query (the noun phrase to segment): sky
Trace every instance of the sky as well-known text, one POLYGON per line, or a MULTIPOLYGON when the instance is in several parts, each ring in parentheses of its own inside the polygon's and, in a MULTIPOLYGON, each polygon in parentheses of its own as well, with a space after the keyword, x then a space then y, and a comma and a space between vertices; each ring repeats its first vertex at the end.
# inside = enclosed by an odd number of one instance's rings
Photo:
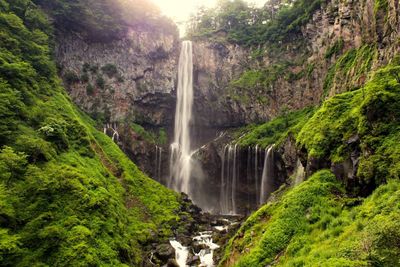
MULTIPOLYGON (((159 6, 163 14, 173 19, 177 23, 179 23, 187 21, 190 15, 190 14, 194 13, 199 6, 206 6, 210 7, 214 6, 217 0, 152 0, 155 4, 159 6)), ((262 6, 268 0, 245 0, 250 3, 254 3, 257 6, 262 6)))

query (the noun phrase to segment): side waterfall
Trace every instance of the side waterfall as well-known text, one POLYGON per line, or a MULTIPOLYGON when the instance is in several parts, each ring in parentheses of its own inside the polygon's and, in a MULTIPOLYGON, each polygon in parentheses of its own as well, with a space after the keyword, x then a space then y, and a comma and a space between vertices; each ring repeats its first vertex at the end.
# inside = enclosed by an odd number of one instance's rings
POLYGON ((237 181, 238 177, 239 167, 237 163, 238 153, 238 149, 237 144, 233 146, 229 145, 225 146, 223 153, 222 161, 221 176, 220 204, 220 208, 221 214, 237 214, 236 201, 237 181))
POLYGON ((179 192, 184 192, 190 195, 190 189, 191 159, 190 125, 190 123, 192 116, 193 94, 193 70, 192 47, 191 41, 183 41, 179 60, 178 79, 177 97, 174 134, 174 141, 171 145, 170 174, 170 179, 168 183, 169 187, 179 192))
POLYGON ((258 145, 256 145, 255 150, 255 178, 256 194, 256 202, 259 201, 259 180, 258 171, 259 165, 258 167, 259 155, 258 157, 259 152, 258 145))
POLYGON ((155 172, 154 170, 155 179, 160 182, 161 182, 161 176, 162 158, 162 151, 163 153, 162 147, 156 146, 155 157, 156 155, 155 162, 155 172))
POLYGON ((266 202, 268 197, 271 192, 271 184, 274 178, 273 176, 274 152, 274 146, 276 145, 272 145, 267 148, 266 147, 265 154, 264 165, 263 169, 261 185, 260 196, 259 204, 260 206, 266 202))

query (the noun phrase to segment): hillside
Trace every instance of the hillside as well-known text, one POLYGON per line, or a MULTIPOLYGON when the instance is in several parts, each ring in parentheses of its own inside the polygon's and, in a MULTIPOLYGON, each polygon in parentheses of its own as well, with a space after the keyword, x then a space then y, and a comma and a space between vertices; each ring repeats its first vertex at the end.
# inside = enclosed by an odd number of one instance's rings
POLYGON ((172 235, 172 230, 178 225, 181 206, 178 195, 150 179, 135 166, 109 137, 96 130, 93 121, 72 103, 57 77, 50 44, 53 37, 53 29, 47 21, 47 16, 30 1, 0 1, 1 49, 0 107, 1 111, 0 128, 0 181, 0 225, 1 229, 0 248, 0 266, 137 266, 146 255, 146 245, 155 240, 164 239, 172 235))

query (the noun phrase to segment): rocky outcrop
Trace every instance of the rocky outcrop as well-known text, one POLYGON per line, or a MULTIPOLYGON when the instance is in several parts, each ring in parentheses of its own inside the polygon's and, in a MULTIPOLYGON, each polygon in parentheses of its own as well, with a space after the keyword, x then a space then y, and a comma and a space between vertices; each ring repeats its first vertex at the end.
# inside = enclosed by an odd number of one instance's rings
POLYGON ((101 114, 106 121, 133 121, 158 126, 163 126, 172 124, 174 113, 174 94, 177 72, 177 55, 179 51, 178 33, 151 30, 136 28, 131 28, 123 38, 106 43, 90 43, 76 35, 59 36, 57 40, 56 53, 57 61, 71 97, 76 104, 90 114, 97 115, 101 114))

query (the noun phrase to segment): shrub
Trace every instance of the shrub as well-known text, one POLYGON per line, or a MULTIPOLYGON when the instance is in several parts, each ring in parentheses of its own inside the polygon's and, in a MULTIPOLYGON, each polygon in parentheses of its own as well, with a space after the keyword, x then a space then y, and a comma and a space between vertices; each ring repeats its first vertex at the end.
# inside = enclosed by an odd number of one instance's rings
POLYGON ((111 78, 118 74, 118 70, 116 66, 112 64, 107 64, 101 68, 102 72, 108 76, 110 78, 111 78))
POLYGON ((73 84, 78 83, 80 80, 77 74, 73 71, 66 71, 64 75, 64 79, 67 85, 69 86, 73 84))
POLYGON ((96 84, 99 88, 104 89, 105 87, 105 82, 104 78, 100 75, 98 75, 96 79, 96 84))

